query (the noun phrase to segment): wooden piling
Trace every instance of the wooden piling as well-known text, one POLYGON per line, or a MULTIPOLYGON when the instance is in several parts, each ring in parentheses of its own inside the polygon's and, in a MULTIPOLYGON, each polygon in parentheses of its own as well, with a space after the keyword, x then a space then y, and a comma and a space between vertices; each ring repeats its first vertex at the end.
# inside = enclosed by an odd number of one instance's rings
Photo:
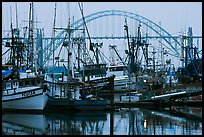
POLYGON ((114 130, 113 132, 114 126, 114 77, 116 76, 113 76, 109 77, 110 92, 110 102, 111 106, 110 117, 110 135, 113 135, 114 130))
POLYGON ((115 109, 113 108, 114 106, 114 80, 115 76, 114 75, 109 77, 110 93, 110 101, 111 109, 115 109))

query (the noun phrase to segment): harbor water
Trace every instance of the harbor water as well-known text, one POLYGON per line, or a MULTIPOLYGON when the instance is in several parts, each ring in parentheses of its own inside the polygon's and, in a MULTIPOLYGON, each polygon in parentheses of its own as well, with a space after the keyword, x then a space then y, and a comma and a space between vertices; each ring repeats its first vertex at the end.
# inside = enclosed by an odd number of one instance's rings
POLYGON ((175 108, 186 112, 192 116, 185 116, 175 112, 172 109, 171 111, 163 109, 164 110, 155 110, 140 108, 119 108, 113 111, 79 111, 75 112, 71 111, 46 111, 40 114, 28 113, 2 113, 2 134, 7 135, 202 135, 202 108, 188 107, 179 107, 175 108))

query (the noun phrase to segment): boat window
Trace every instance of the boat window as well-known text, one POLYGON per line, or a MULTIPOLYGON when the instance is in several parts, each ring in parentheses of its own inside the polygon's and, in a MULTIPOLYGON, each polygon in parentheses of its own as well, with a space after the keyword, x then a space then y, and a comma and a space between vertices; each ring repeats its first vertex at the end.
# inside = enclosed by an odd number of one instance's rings
POLYGON ((29 82, 29 86, 33 86, 31 85, 33 84, 31 80, 29 82))
POLYGON ((13 82, 15 83, 11 83, 13 84, 13 88, 18 88, 18 82, 13 82))
POLYGON ((12 84, 10 83, 6 83, 6 89, 11 89, 12 84))
POLYGON ((35 81, 31 81, 33 86, 34 84, 35 86, 35 81))
POLYGON ((3 83, 3 85, 2 89, 5 90, 6 88, 5 83, 3 83))
POLYGON ((19 82, 19 87, 23 86, 23 82, 19 82))
POLYGON ((25 81, 25 85, 29 85, 29 81, 25 81))

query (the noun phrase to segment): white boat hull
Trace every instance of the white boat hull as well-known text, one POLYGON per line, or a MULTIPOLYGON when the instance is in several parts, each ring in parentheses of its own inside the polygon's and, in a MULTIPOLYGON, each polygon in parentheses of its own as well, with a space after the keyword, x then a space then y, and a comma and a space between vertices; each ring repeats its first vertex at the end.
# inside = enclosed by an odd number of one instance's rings
POLYGON ((2 108, 5 109, 14 109, 19 110, 23 109, 28 110, 43 110, 48 100, 48 94, 45 92, 43 92, 43 88, 38 88, 40 87, 31 90, 19 92, 16 92, 16 94, 12 94, 4 95, 2 98, 2 108))

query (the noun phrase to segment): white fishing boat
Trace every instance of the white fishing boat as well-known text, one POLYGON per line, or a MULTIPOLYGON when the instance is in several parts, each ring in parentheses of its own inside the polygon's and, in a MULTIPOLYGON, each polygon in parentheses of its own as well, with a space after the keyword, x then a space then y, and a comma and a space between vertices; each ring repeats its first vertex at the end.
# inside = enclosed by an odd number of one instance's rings
POLYGON ((29 110, 43 110, 47 102, 49 96, 48 94, 49 92, 46 86, 41 84, 42 80, 42 79, 36 76, 32 75, 27 72, 26 72, 28 77, 23 77, 24 73, 20 73, 20 78, 18 79, 3 80, 2 89, 3 89, 2 94, 2 108, 4 109, 29 110))
POLYGON ((129 80, 129 78, 127 74, 128 74, 127 71, 126 67, 125 69, 126 66, 108 66, 107 69, 107 77, 112 76, 110 75, 114 75, 115 76, 114 81, 114 90, 127 90, 129 88, 128 84, 130 83, 129 80))
POLYGON ((107 66, 106 68, 107 72, 106 70, 106 74, 107 75, 103 76, 94 75, 90 77, 90 82, 95 81, 100 81, 102 82, 98 82, 97 85, 98 86, 103 87, 101 86, 107 85, 108 82, 103 81, 102 79, 107 78, 114 75, 115 76, 114 81, 114 89, 115 91, 124 90, 128 90, 129 88, 129 83, 131 84, 130 89, 134 89, 134 86, 133 88, 132 84, 134 80, 129 81, 129 78, 127 74, 127 69, 125 67, 127 66, 107 66))

